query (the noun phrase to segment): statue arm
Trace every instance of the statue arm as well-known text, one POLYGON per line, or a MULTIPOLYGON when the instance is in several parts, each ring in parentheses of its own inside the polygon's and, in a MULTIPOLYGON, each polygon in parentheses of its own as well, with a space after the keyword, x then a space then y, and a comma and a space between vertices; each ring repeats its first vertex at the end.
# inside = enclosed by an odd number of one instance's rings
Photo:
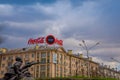
POLYGON ((33 65, 41 63, 39 62, 30 62, 29 64, 25 64, 21 69, 21 71, 32 66, 33 65))

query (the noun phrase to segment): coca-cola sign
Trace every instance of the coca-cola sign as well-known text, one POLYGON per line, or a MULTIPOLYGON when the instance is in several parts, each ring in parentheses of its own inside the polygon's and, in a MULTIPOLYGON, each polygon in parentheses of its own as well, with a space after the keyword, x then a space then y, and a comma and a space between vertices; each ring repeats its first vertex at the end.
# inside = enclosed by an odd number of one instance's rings
POLYGON ((47 37, 39 37, 36 39, 30 38, 28 41, 29 46, 31 44, 42 44, 46 42, 49 46, 50 45, 57 44, 61 46, 63 45, 63 41, 56 38, 52 35, 48 35, 47 37))
POLYGON ((28 44, 35 44, 44 43, 44 37, 40 37, 36 39, 31 38, 28 40, 28 44))

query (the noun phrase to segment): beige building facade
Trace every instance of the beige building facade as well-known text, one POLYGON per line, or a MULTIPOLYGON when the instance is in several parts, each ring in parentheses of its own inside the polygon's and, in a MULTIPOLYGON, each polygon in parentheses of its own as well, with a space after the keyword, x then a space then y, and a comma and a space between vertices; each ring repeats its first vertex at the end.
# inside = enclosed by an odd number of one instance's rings
MULTIPOLYGON (((61 77, 78 76, 86 76, 93 77, 102 76, 100 72, 101 71, 102 71, 99 66, 100 66, 99 63, 97 63, 91 60, 91 58, 89 59, 85 59, 87 58, 82 57, 82 54, 78 55, 77 56, 72 53, 72 50, 70 50, 66 51, 63 47, 56 47, 44 46, 40 46, 36 45, 38 46, 33 47, 18 49, 8 50, 4 48, 1 48, 0 61, 0 77, 3 77, 4 75, 7 71, 10 66, 12 66, 15 61, 15 59, 17 56, 21 57, 23 61, 23 65, 27 62, 33 62, 31 61, 38 62, 42 62, 39 64, 33 65, 29 70, 33 76, 33 77, 37 78, 54 77, 61 77)), ((119 77, 120 73, 113 71, 112 70, 111 74, 116 73, 119 77)))

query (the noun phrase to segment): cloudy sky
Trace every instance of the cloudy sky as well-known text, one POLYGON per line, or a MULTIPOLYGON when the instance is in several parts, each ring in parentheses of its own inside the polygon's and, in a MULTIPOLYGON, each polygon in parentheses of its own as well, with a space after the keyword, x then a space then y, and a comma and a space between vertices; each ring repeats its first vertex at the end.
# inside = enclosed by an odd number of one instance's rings
POLYGON ((36 38, 40 36, 45 36, 49 34, 52 34, 58 38, 63 40, 64 41, 64 45, 63 45, 66 50, 68 49, 72 49, 74 53, 74 54, 79 53, 83 53, 84 57, 86 54, 85 50, 80 47, 79 44, 82 44, 82 40, 86 40, 85 41, 88 47, 89 48, 99 42, 100 44, 89 50, 89 56, 93 57, 93 58, 96 62, 103 63, 104 61, 104 64, 111 65, 111 67, 116 67, 120 69, 120 64, 110 59, 112 57, 118 60, 120 60, 120 35, 119 37, 120 31, 120 4, 120 0, 0 0, 0 39, 3 38, 0 41, 0 47, 10 48, 8 49, 17 48, 28 47, 27 42, 29 38, 36 38))

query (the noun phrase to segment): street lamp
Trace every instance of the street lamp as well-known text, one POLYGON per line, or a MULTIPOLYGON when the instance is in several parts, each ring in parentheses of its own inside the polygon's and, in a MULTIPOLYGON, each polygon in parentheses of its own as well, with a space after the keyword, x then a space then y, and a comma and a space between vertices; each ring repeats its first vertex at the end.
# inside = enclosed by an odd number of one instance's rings
POLYGON ((84 40, 82 40, 82 45, 80 42, 79 46, 80 46, 85 50, 87 54, 88 64, 87 73, 89 77, 89 51, 93 48, 97 46, 97 45, 101 43, 98 42, 94 45, 90 47, 89 48, 84 40))
POLYGON ((87 54, 87 58, 89 58, 89 51, 93 48, 97 46, 97 45, 101 43, 98 42, 94 45, 90 47, 89 48, 84 40, 82 40, 82 43, 84 44, 79 44, 79 46, 80 46, 84 49, 85 49, 87 54))

